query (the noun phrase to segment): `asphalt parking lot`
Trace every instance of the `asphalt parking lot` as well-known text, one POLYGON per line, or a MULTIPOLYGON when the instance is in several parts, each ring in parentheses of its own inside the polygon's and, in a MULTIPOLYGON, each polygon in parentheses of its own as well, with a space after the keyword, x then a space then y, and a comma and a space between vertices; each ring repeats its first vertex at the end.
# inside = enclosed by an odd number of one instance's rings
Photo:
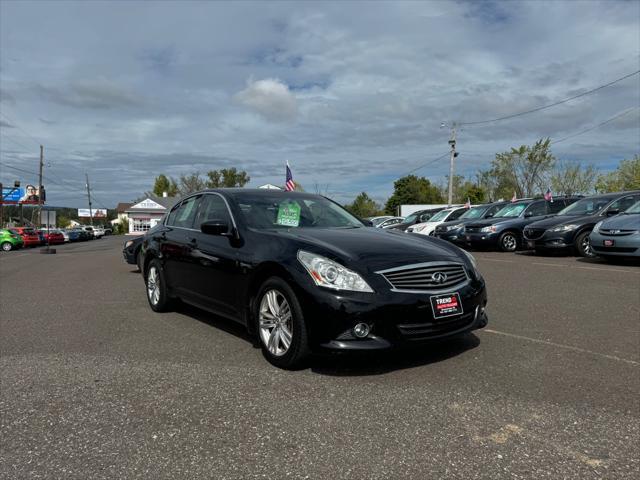
POLYGON ((268 364, 236 325, 186 306, 173 313, 155 314, 148 307, 141 277, 121 259, 122 237, 108 237, 90 242, 60 246, 56 255, 41 255, 34 249, 0 254, 0 387, 0 478, 157 478, 405 478, 576 478, 639 478, 640 466, 640 267, 574 259, 479 251, 476 256, 488 284, 490 325, 485 330, 418 351, 374 356, 316 358, 309 369, 296 372, 281 371, 268 364))

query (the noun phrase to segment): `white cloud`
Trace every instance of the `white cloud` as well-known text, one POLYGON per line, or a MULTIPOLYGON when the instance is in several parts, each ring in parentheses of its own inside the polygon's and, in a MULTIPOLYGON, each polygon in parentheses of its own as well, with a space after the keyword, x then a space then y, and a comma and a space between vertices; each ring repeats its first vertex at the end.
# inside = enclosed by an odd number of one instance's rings
POLYGON ((298 110, 296 98, 290 91, 288 86, 279 80, 275 79, 265 79, 256 81, 249 80, 247 88, 237 94, 235 98, 242 104, 254 110, 260 114, 266 119, 276 121, 290 121, 295 118, 298 110))

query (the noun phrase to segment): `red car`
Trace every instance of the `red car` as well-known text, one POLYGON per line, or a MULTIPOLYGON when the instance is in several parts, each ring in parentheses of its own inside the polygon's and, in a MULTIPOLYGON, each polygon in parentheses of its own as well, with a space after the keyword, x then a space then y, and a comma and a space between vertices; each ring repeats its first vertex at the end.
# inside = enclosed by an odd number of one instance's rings
POLYGON ((58 244, 63 244, 65 240, 64 241, 64 236, 61 232, 55 231, 50 231, 48 234, 47 231, 43 231, 44 236, 45 240, 45 244, 53 245, 58 244))
POLYGON ((10 230, 18 234, 22 237, 24 247, 37 246, 41 245, 40 237, 33 228, 27 227, 14 227, 10 229, 10 230))

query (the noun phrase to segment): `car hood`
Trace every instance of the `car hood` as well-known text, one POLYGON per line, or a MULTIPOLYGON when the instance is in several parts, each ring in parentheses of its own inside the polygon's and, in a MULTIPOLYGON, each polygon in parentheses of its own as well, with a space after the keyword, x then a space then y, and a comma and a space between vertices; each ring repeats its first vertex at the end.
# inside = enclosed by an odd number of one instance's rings
POLYGON ((534 222, 529 225, 530 228, 541 228, 546 229, 565 224, 576 224, 580 225, 592 223, 596 223, 603 218, 597 215, 578 215, 574 216, 570 215, 561 215, 559 216, 555 216, 534 222))
POLYGON ((404 233, 400 231, 389 229, 363 228, 344 229, 301 228, 296 230, 291 230, 274 233, 280 237, 289 239, 299 243, 299 248, 306 248, 325 256, 336 257, 347 265, 354 263, 358 263, 358 269, 366 268, 372 271, 404 265, 433 261, 453 261, 466 263, 466 259, 463 253, 456 247, 447 242, 421 235, 404 233))
POLYGON ((616 216, 606 219, 603 223, 600 228, 609 230, 613 229, 628 230, 640 230, 640 214, 621 214, 616 216))
POLYGON ((523 220, 523 217, 500 217, 496 218, 492 218, 470 221, 464 225, 471 226, 485 226, 494 225, 499 223, 516 222, 523 220))

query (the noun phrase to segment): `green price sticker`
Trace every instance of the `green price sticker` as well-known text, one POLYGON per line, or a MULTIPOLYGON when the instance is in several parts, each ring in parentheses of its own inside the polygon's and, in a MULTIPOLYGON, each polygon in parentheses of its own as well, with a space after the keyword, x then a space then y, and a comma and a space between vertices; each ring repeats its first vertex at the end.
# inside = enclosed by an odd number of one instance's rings
POLYGON ((283 203, 279 205, 276 223, 280 225, 292 227, 298 227, 300 221, 300 217, 301 211, 300 206, 296 203, 283 203))

